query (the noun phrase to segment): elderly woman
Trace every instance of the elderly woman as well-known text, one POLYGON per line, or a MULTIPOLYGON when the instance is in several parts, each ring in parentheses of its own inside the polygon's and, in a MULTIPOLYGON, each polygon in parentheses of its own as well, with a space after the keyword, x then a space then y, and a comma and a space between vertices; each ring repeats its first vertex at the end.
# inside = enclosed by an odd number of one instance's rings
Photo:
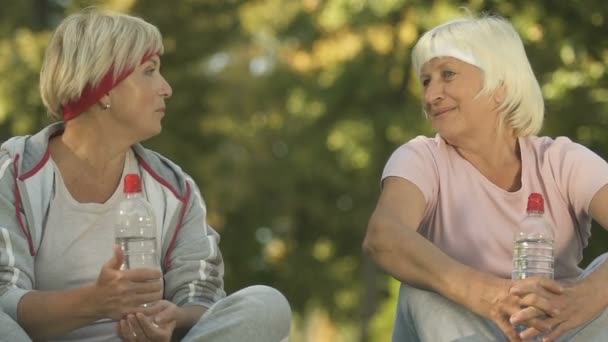
POLYGON ((369 223, 364 248, 380 267, 402 282, 392 341, 493 341, 529 339, 542 334, 546 341, 608 341, 608 266, 606 253, 584 271, 578 266, 590 235, 591 218, 608 228, 608 164, 590 150, 563 137, 555 139, 535 136, 541 128, 544 112, 543 98, 519 37, 512 26, 502 18, 489 16, 481 18, 462 18, 439 26, 424 34, 412 51, 413 68, 422 84, 424 111, 438 134, 435 138, 418 137, 399 147, 388 160, 382 176, 382 192, 369 223), (528 194, 541 192, 546 202, 545 218, 555 227, 555 281, 536 277, 514 281, 510 279, 511 271, 513 236, 524 216, 528 194), (524 332, 514 329, 517 325, 529 326, 524 332))
POLYGON ((11 340, 96 341, 204 341, 282 341, 288 338, 291 313, 288 303, 278 291, 264 286, 249 287, 226 297, 223 288, 223 261, 218 247, 219 235, 207 224, 205 204, 194 181, 171 161, 143 147, 138 143, 161 133, 161 124, 172 89, 160 73, 163 48, 161 36, 157 28, 141 19, 121 14, 106 14, 90 9, 66 18, 56 30, 47 49, 40 79, 42 98, 49 112, 60 121, 32 136, 14 137, 2 145, 0 155, 0 336, 11 340), (114 244, 114 207, 122 198, 121 178, 127 173, 137 173, 142 177, 145 196, 157 210, 158 244, 161 251, 161 269, 120 269, 124 255, 114 244))

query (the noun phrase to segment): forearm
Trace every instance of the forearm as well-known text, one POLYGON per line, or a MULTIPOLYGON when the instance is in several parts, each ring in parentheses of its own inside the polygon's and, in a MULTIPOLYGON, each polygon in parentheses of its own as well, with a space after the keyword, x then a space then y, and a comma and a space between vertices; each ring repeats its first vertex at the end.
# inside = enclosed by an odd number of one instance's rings
POLYGON ((482 313, 483 308, 487 308, 489 302, 493 297, 493 293, 487 293, 496 287, 501 280, 495 276, 477 271, 455 260, 443 252, 436 246, 412 229, 389 224, 385 222, 383 227, 377 227, 374 239, 366 238, 365 249, 373 260, 385 271, 401 281, 416 287, 431 290, 478 313, 482 313))
POLYGON ((199 305, 190 305, 186 306, 178 307, 178 312, 176 320, 176 327, 175 329, 174 340, 179 341, 198 321, 202 315, 206 312, 207 308, 199 305))
POLYGON ((201 316, 206 312, 207 308, 199 305, 190 305, 186 306, 179 307, 179 312, 176 323, 176 329, 184 329, 188 330, 197 323, 201 316))
POLYGON ((32 291, 23 296, 19 303, 17 311, 18 321, 25 331, 31 336, 33 340, 46 340, 55 336, 60 336, 87 325, 101 318, 91 306, 91 301, 93 290, 92 286, 62 291, 32 291))

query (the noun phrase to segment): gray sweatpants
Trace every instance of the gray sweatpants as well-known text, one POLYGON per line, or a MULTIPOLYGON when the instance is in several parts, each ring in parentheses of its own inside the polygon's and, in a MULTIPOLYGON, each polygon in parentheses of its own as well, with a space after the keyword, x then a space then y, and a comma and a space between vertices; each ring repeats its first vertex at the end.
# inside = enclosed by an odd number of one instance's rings
MULTIPOLYGON (((182 340, 186 342, 236 342, 240 341, 257 342, 288 342, 291 320, 291 310, 287 300, 280 292, 270 287, 257 285, 243 289, 215 303, 201 318, 198 322, 182 340)), ((0 341, 13 342, 30 342, 31 340, 18 324, 6 314, 0 311, 0 341)))
MULTIPOLYGON (((507 339, 495 323, 476 314, 436 293, 422 290, 402 284, 399 296, 396 318, 392 342, 466 342, 507 341, 507 339)), ((587 324, 572 331, 558 339, 559 342, 591 342, 608 341, 608 309, 605 309, 600 315, 587 324)), ((594 260, 585 270, 579 279, 584 278, 595 270, 602 264, 608 260, 608 252, 594 260)))

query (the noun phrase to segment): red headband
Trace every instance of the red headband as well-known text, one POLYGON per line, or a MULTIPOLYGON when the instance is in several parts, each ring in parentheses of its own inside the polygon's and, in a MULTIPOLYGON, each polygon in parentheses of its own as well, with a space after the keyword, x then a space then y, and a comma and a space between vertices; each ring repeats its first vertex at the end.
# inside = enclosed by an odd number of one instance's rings
MULTIPOLYGON (((63 117, 66 122, 76 117, 80 114, 84 112, 97 102, 102 97, 127 77, 134 71, 134 68, 126 69, 114 79, 114 67, 112 66, 104 76, 96 87, 93 87, 89 84, 84 88, 79 98, 69 102, 63 106, 63 117)), ((143 56, 140 64, 144 63, 152 57, 159 54, 157 52, 149 52, 143 56)))

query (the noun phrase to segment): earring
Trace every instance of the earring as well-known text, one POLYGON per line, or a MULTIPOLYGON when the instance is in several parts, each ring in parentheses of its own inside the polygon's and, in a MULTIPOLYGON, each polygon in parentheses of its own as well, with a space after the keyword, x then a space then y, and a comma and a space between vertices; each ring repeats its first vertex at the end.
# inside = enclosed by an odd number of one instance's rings
POLYGON ((104 110, 109 110, 111 106, 110 104, 104 104, 103 106, 104 110))

